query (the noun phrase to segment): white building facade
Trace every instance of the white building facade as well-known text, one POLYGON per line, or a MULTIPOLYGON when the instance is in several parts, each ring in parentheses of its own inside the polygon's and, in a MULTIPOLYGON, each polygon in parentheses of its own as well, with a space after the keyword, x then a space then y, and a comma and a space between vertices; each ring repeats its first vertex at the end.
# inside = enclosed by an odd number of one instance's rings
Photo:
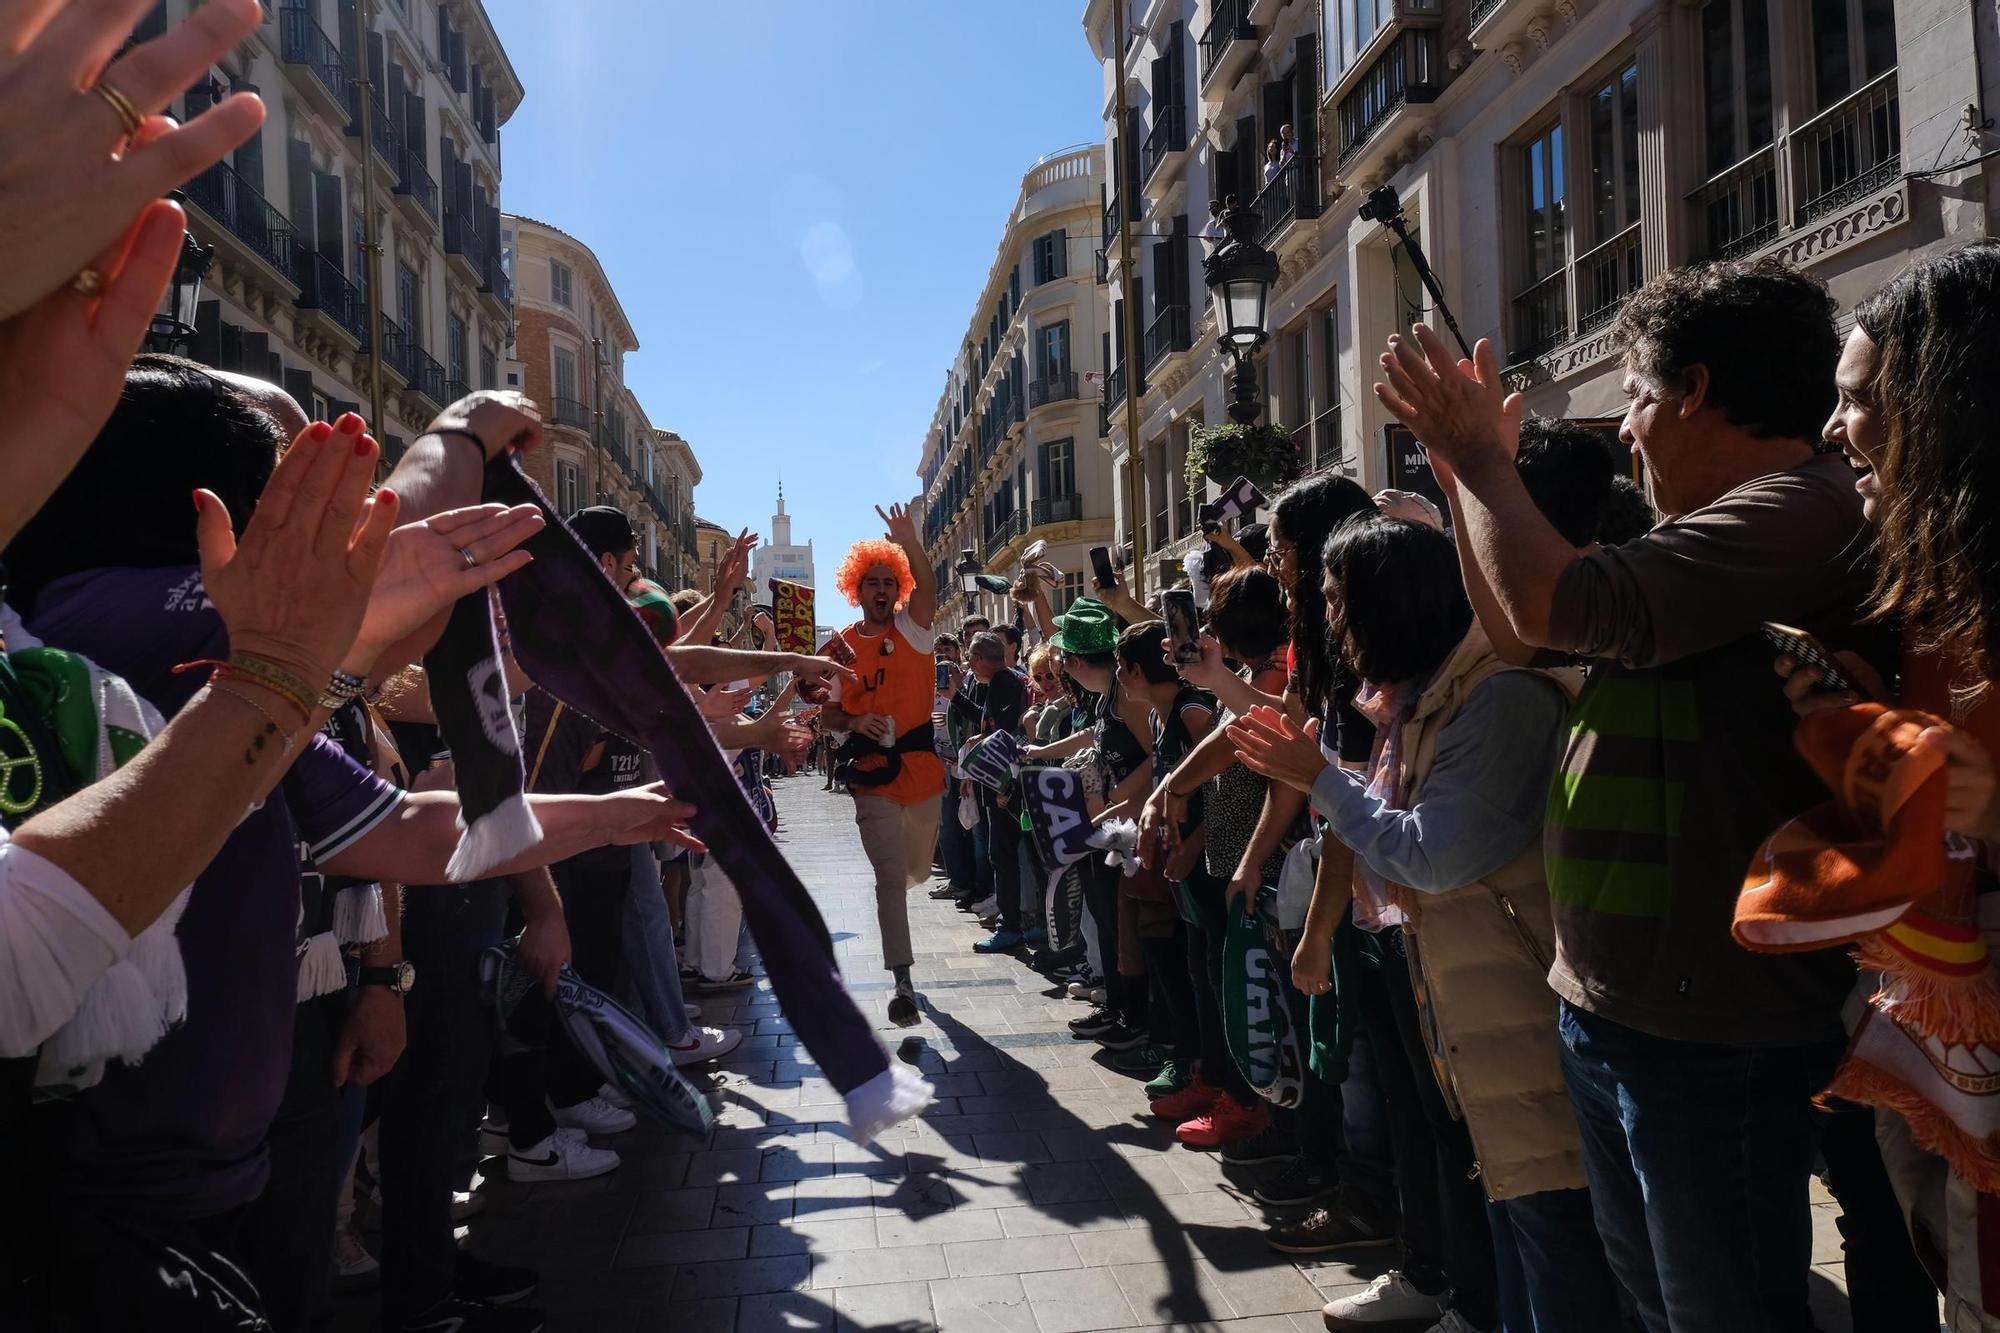
POLYGON ((771 518, 768 538, 752 552, 752 599, 758 602, 768 602, 771 596, 769 582, 773 578, 816 587, 813 543, 795 544, 792 539, 791 517, 786 513, 782 482, 779 482, 775 513, 771 518))

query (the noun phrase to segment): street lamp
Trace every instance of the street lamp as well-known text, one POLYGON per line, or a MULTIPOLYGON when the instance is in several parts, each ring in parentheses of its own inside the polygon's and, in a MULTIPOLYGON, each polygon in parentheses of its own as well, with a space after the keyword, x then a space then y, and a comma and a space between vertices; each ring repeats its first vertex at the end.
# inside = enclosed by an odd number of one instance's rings
POLYGON ((1253 424, 1261 412, 1252 355, 1266 339, 1267 300, 1270 287, 1280 274, 1279 258, 1257 243, 1254 232, 1259 220, 1257 212, 1237 205, 1233 197, 1227 201, 1220 220, 1229 238, 1203 260, 1204 276, 1216 313, 1220 341, 1233 355, 1232 398, 1227 410, 1232 420, 1244 425, 1253 424))
POLYGON ((960 558, 953 571, 959 579, 961 590, 969 597, 976 597, 981 590, 978 580, 983 569, 972 548, 962 548, 960 558))
MULTIPOLYGON (((213 249, 200 243, 190 231, 184 231, 181 252, 176 264, 163 309, 154 314, 145 343, 147 351, 171 353, 184 347, 193 336, 203 281, 212 263, 213 249)), ((177 191, 168 197, 185 204, 185 196, 177 191)))

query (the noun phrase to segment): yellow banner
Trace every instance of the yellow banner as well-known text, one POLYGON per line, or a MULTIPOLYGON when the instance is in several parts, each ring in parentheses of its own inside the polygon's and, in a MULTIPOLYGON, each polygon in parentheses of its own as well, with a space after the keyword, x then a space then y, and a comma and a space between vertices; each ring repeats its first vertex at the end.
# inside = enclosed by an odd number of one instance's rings
POLYGON ((776 651, 812 654, 815 648, 816 627, 814 603, 814 589, 805 585, 774 578, 768 581, 773 598, 773 611, 776 629, 776 651))

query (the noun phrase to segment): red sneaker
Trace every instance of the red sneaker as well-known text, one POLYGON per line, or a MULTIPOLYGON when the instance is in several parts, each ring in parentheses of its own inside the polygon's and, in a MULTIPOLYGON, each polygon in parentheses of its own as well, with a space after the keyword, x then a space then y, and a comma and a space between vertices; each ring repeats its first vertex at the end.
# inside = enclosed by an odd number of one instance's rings
POLYGON ((1243 1105, 1225 1092, 1218 1095, 1211 1109, 1179 1125, 1176 1131, 1177 1138, 1186 1146, 1199 1149, 1214 1149, 1229 1141, 1252 1137, 1267 1128, 1269 1113, 1261 1101, 1249 1106, 1243 1105))
POLYGON ((1186 1087, 1151 1101, 1150 1110, 1153 1115, 1177 1124, 1205 1114, 1213 1108, 1220 1093, 1218 1089, 1206 1083, 1198 1070, 1192 1080, 1186 1087))

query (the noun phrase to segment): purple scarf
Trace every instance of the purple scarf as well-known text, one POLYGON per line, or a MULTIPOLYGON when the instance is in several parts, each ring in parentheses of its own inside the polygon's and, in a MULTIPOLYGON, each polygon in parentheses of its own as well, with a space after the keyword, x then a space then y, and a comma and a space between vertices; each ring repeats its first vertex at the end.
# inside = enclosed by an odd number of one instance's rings
MULTIPOLYGON (((608 729, 650 750, 669 789, 694 801, 699 809, 691 825, 741 895, 744 914, 784 1012, 806 1050, 847 1100, 850 1122, 862 1142, 928 1105, 932 1089, 906 1066, 893 1063, 842 983, 827 928, 812 898, 774 843, 694 704, 647 628, 509 454, 487 465, 483 501, 539 507, 547 524, 525 544, 535 560, 499 584, 514 653, 526 673, 552 695, 608 729)), ((466 597, 451 624, 465 635, 456 650, 460 660, 493 641, 485 597, 466 597)), ((437 712, 465 783, 465 755, 491 753, 483 734, 469 735, 463 752, 452 729, 478 728, 479 708, 439 706, 437 712)), ((519 783, 519 755, 495 756, 519 783)), ((463 675, 433 682, 455 689, 463 675)))

